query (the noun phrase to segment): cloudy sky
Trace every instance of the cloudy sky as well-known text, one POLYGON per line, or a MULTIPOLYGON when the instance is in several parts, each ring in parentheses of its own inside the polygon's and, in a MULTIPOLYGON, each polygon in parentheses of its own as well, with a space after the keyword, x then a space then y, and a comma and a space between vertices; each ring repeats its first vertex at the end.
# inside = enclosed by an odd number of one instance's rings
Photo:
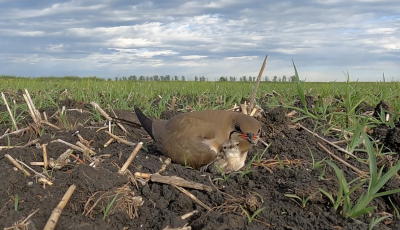
POLYGON ((265 54, 269 55, 263 76, 293 76, 292 58, 296 64, 301 78, 310 81, 345 81, 344 72, 349 72, 351 80, 370 81, 381 81, 383 72, 387 80, 400 80, 400 2, 396 0, 301 0, 283 1, 261 0, 222 0, 204 1, 166 0, 144 1, 122 0, 77 0, 67 1, 53 0, 43 1, 21 0, 0 0, 0 74, 23 76, 62 76, 66 75, 93 76, 113 79, 117 76, 142 75, 184 75, 187 79, 195 76, 204 76, 211 80, 224 76, 257 76, 265 54))

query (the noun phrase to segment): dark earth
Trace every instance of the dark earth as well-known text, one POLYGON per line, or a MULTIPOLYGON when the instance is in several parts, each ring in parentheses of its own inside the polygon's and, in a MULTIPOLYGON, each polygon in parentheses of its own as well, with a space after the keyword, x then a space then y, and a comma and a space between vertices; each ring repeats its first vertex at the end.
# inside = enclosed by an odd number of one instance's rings
MULTIPOLYGON (((58 205, 69 186, 73 184, 77 186, 75 191, 65 207, 55 229, 155 229, 191 227, 193 229, 367 229, 371 218, 392 214, 373 229, 400 229, 400 221, 396 218, 394 206, 400 209, 400 195, 396 194, 374 199, 370 205, 377 207, 371 213, 354 219, 341 217, 341 206, 335 211, 329 199, 317 191, 321 187, 335 196, 338 185, 333 169, 329 166, 312 169, 311 151, 316 162, 331 158, 317 143, 319 142, 342 159, 346 159, 344 154, 294 124, 287 115, 291 111, 282 107, 268 108, 262 102, 263 111, 258 118, 263 124, 262 140, 271 144, 260 161, 255 160, 245 171, 233 173, 225 178, 221 175, 202 172, 172 163, 168 165, 161 175, 176 176, 213 187, 212 192, 186 188, 194 196, 213 210, 208 211, 171 185, 141 180, 132 180, 126 175, 120 175, 118 171, 135 147, 115 142, 103 147, 110 138, 103 128, 104 122, 94 122, 90 113, 94 111, 91 105, 69 100, 63 101, 59 106, 67 106, 65 122, 57 115, 49 118, 49 122, 63 128, 59 130, 43 124, 38 130, 32 129, 19 135, 10 135, 0 139, 0 146, 22 146, 30 141, 38 139, 37 143, 21 148, 0 149, 0 195, 0 227, 5 228, 15 226, 36 211, 26 222, 25 228, 8 228, 12 229, 43 229, 54 208, 58 205), (51 141, 58 139, 74 144, 79 140, 74 131, 78 131, 83 138, 90 141, 89 146, 98 156, 105 155, 102 162, 96 167, 89 166, 90 162, 79 163, 73 159, 65 166, 58 170, 47 170, 54 185, 43 186, 33 174, 29 177, 15 168, 4 155, 9 154, 14 158, 26 163, 43 161, 41 144, 47 144, 47 157, 56 159, 69 148, 66 144, 51 141), (294 194, 302 198, 311 197, 303 208, 300 200, 285 196, 285 194, 294 194), (115 196, 115 201, 104 219, 103 211, 115 196), (199 211, 185 220, 180 217, 195 210, 199 211), (243 209, 251 216, 255 213, 255 218, 249 221, 243 209), (143 201, 141 205, 131 201, 139 197, 143 201), (18 206, 16 211, 16 196, 18 196, 18 206), (67 109, 82 109, 82 111, 67 109)), ((166 159, 156 148, 149 136, 141 129, 123 124, 130 134, 123 133, 119 127, 113 127, 113 133, 135 143, 142 141, 144 145, 128 168, 130 172, 157 173, 166 159)), ((391 129, 384 126, 377 126, 378 137, 391 148, 392 152, 400 152, 400 126, 398 122, 396 127, 391 129)), ((336 160, 332 160, 343 172, 348 182, 355 178, 357 174, 336 160)), ((400 179, 396 175, 384 186, 383 191, 400 188, 400 179)), ((247 161, 251 163, 251 159, 265 150, 265 146, 259 142, 250 152, 247 161)), ((132 111, 115 111, 118 117, 132 121, 137 121, 132 111)), ((368 172, 368 165, 348 157, 347 162, 360 169, 368 172)), ((20 129, 33 123, 28 113, 24 112, 25 119, 19 125, 20 129)), ((367 185, 356 190, 352 196, 352 202, 367 190, 367 185)), ((396 153, 389 159, 376 159, 384 164, 394 164, 397 159, 396 153)), ((302 125, 312 130, 315 124, 311 119, 300 120, 302 125)), ((166 111, 160 117, 167 119, 181 112, 176 110, 166 111)), ((50 116, 57 112, 57 108, 47 108, 39 110, 50 116)), ((11 124, 2 122, 0 126, 0 135, 4 134, 11 124)), ((39 173, 44 173, 43 166, 30 166, 39 173)), ((7 116, 6 106, 0 105, 1 116, 7 116)), ((82 158, 82 153, 74 150, 73 154, 82 158)), ((366 153, 356 153, 362 158, 367 159, 366 153)), ((332 142, 337 140, 332 137, 325 137, 332 142)))

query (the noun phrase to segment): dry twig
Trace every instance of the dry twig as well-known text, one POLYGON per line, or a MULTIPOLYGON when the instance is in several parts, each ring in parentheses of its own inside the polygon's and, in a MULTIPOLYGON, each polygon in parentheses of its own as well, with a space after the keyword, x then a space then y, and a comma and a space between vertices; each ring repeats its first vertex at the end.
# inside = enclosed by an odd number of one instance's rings
POLYGON ((18 129, 16 122, 14 118, 13 113, 12 113, 7 101, 3 92, 1 92, 1 95, 4 102, 6 106, 6 107, 11 119, 15 130, 19 130, 18 129))
POLYGON ((51 230, 55 229, 55 227, 62 212, 65 206, 74 192, 76 188, 76 184, 75 186, 74 184, 70 186, 60 202, 57 206, 53 211, 44 228, 44 230, 51 230))
POLYGON ((300 127, 314 136, 322 140, 330 145, 343 152, 357 159, 357 157, 353 154, 344 149, 323 138, 317 134, 308 129, 299 123, 298 122, 299 127, 300 127))
POLYGON ((26 176, 30 176, 31 174, 25 169, 13 158, 8 154, 5 154, 4 157, 5 157, 17 168, 23 172, 26 176))
POLYGON ((250 103, 248 109, 249 114, 253 109, 256 95, 256 94, 261 77, 265 67, 266 62, 268 55, 269 54, 267 54, 264 59, 262 66, 259 72, 259 74, 252 93, 250 103))
POLYGON ((201 206, 207 210, 207 211, 211 211, 212 209, 205 204, 199 200, 193 195, 189 192, 183 188, 176 185, 172 184, 174 187, 186 195, 201 206))
POLYGON ((321 143, 317 142, 318 145, 325 151, 330 155, 345 165, 352 169, 360 175, 366 177, 368 177, 368 173, 361 170, 357 168, 352 165, 351 165, 339 157, 334 154, 330 151, 324 146, 321 143))
POLYGON ((124 164, 118 172, 118 173, 123 174, 124 174, 126 170, 133 160, 137 154, 138 152, 141 148, 143 144, 142 142, 139 142, 130 155, 124 164))
POLYGON ((120 143, 126 144, 126 145, 130 146, 134 146, 137 144, 132 142, 131 142, 121 138, 115 135, 108 131, 104 131, 108 134, 113 138, 119 142, 120 143))

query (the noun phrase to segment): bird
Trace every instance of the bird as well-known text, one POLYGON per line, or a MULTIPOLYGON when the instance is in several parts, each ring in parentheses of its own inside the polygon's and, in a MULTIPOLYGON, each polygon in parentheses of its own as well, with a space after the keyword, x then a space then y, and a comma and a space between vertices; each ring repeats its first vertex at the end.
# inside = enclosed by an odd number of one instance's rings
POLYGON ((257 141, 261 132, 261 123, 256 119, 248 115, 236 112, 223 110, 204 110, 180 114, 173 117, 168 120, 152 120, 143 114, 143 112, 136 106, 134 106, 135 113, 141 125, 154 141, 158 150, 172 160, 172 162, 198 169, 211 163, 215 160, 218 154, 222 152, 223 148, 223 143, 230 140, 238 142, 238 147, 240 151, 243 166, 249 150, 257 141))
POLYGON ((234 171, 236 171, 243 167, 245 159, 243 159, 244 155, 240 152, 239 146, 239 142, 232 140, 226 140, 222 145, 222 150, 217 156, 213 162, 208 165, 202 167, 200 171, 209 171, 213 173, 219 173, 228 174, 234 171))

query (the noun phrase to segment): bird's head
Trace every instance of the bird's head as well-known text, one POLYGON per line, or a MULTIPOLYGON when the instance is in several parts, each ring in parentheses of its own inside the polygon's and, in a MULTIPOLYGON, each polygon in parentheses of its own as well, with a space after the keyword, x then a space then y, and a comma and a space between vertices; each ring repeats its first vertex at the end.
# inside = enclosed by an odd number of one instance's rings
POLYGON ((247 115, 238 113, 234 116, 233 120, 232 129, 230 133, 230 139, 237 141, 240 143, 244 143, 244 141, 245 141, 249 142, 246 144, 253 144, 257 143, 257 141, 260 135, 261 131, 261 124, 259 121, 252 117, 247 115))

